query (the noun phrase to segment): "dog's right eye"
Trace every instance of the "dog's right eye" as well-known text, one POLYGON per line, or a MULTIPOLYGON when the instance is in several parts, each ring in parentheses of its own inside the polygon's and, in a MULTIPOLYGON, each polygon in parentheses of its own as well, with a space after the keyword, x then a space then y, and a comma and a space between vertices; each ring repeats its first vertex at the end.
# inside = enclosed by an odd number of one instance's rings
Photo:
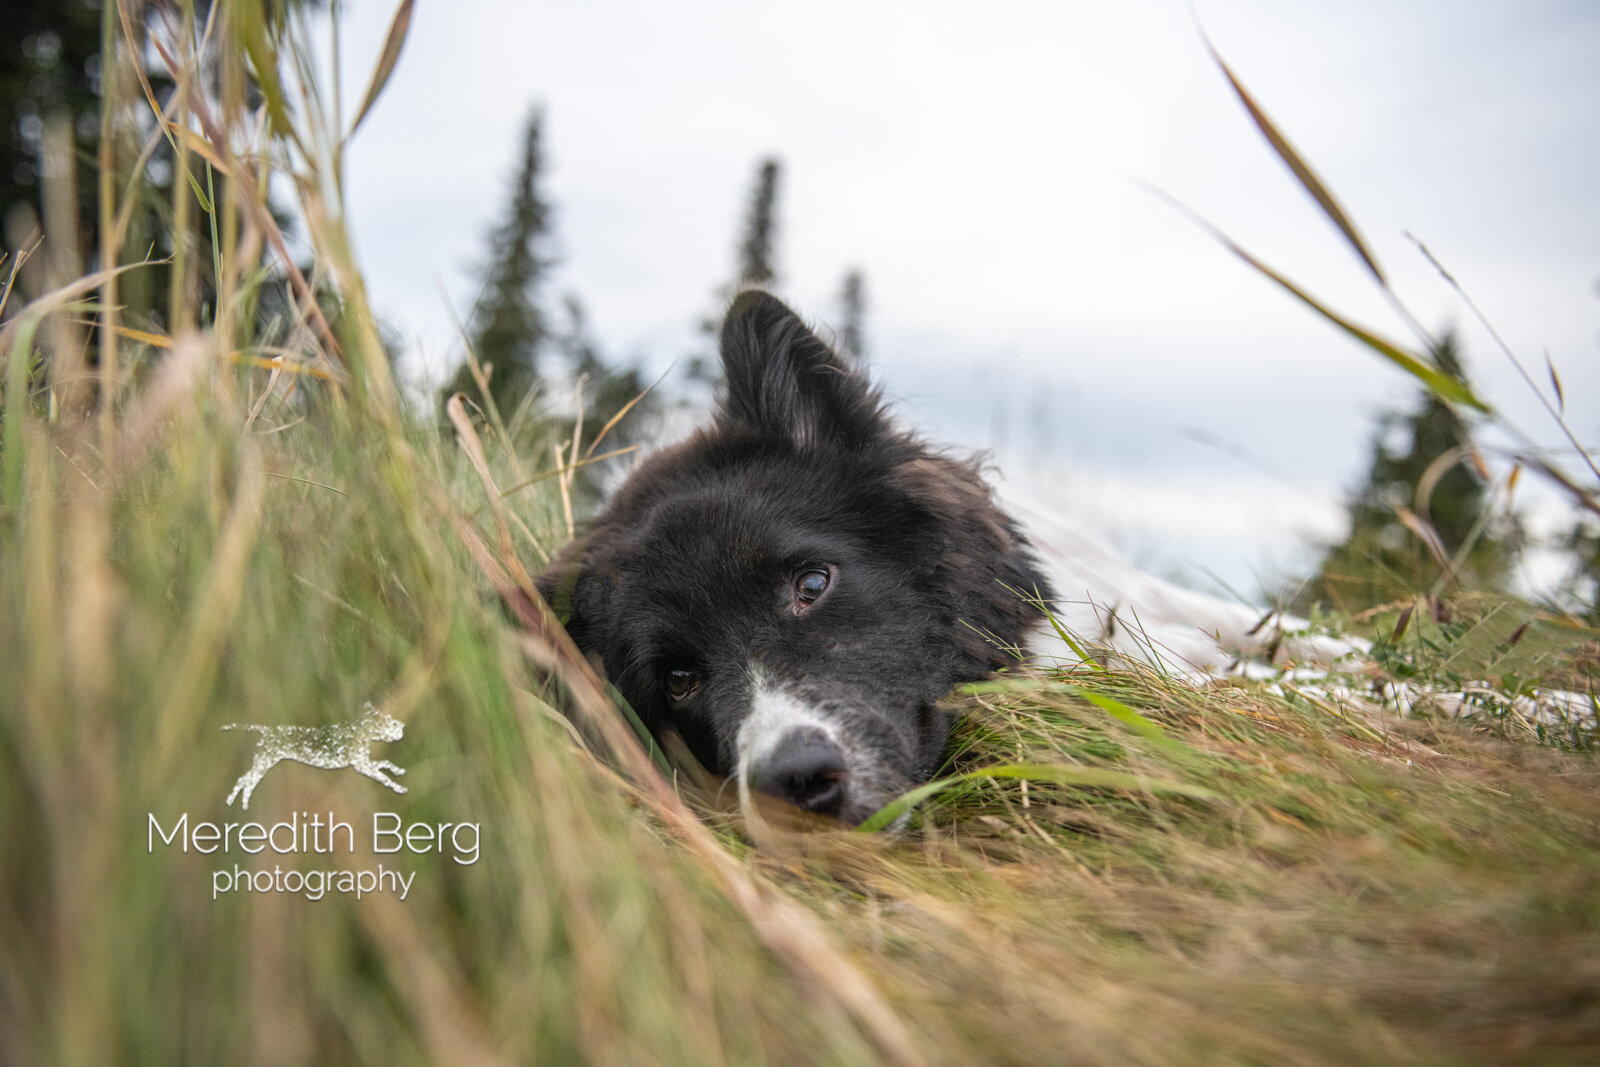
POLYGON ((801 572, 795 579, 793 584, 796 612, 804 611, 816 602, 830 587, 832 575, 828 569, 814 567, 801 572))
POLYGON ((697 672, 684 668, 671 668, 664 672, 663 684, 670 699, 677 701, 682 701, 694 693, 699 688, 699 678, 697 672))

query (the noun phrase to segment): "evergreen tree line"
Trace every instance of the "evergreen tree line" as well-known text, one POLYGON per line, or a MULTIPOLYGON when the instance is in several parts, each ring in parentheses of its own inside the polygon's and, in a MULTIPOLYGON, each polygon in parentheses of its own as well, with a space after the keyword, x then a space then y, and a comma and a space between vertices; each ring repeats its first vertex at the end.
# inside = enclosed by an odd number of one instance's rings
MULTIPOLYGON (((567 458, 587 453, 601 432, 610 448, 647 437, 668 398, 648 389, 640 368, 605 357, 594 340, 581 299, 570 292, 552 307, 551 275, 558 262, 552 250, 556 212, 543 188, 545 120, 543 109, 533 110, 522 131, 517 169, 502 217, 489 236, 481 293, 466 327, 467 355, 439 390, 440 405, 460 393, 500 419, 514 439, 522 443, 547 439, 579 443, 567 458), (576 412, 568 398, 581 387, 581 407, 576 412)), ((743 287, 782 285, 778 256, 782 164, 778 158, 760 159, 741 217, 734 266, 727 282, 714 290, 714 304, 700 322, 701 346, 685 359, 689 382, 715 386, 719 374, 713 349, 722 309, 743 287)), ((836 344, 852 360, 865 360, 865 282, 861 270, 851 268, 842 279, 836 344)))
MULTIPOLYGON (((118 99, 142 100, 137 74, 142 73, 159 107, 166 108, 176 87, 162 65, 147 61, 138 73, 126 61, 108 74, 101 70, 106 8, 95 0, 14 0, 0 38, 0 235, 7 250, 25 261, 14 282, 13 308, 105 266, 148 261, 120 277, 117 294, 121 323, 132 330, 166 335, 215 322, 213 264, 223 260, 255 281, 251 306, 229 310, 247 345, 283 345, 294 316, 282 278, 262 249, 247 263, 224 227, 217 248, 216 214, 204 195, 227 196, 199 156, 160 138, 137 176, 130 170, 155 121, 145 105, 102 114, 101 87, 107 77, 118 80, 118 99), (114 263, 103 263, 100 164, 108 158, 114 187, 136 189, 114 263)), ((440 399, 460 392, 518 426, 526 439, 554 428, 570 437, 572 386, 584 383, 583 417, 591 437, 647 389, 639 369, 606 358, 595 340, 579 297, 551 293, 554 210, 544 191, 543 112, 535 110, 523 129, 520 157, 503 217, 489 235, 479 297, 468 318, 467 341, 490 390, 484 398, 466 361, 449 377, 440 399)), ((731 282, 717 290, 709 322, 740 286, 778 284, 780 161, 762 159, 744 215, 731 282)), ((619 444, 639 436, 659 407, 653 397, 634 405, 607 437, 619 444)), ((860 352, 864 309, 859 272, 851 274, 843 340, 860 352)), ((99 335, 91 331, 64 344, 82 353, 82 405, 90 404, 99 335)), ((711 382, 715 363, 700 352, 688 354, 689 369, 711 382)), ((210 0, 196 0, 183 14, 198 28, 210 14, 210 0)), ((319 303, 330 322, 338 318, 337 295, 319 288, 319 303)), ((143 4, 125 0, 134 34, 143 34, 143 4)), ((320 7, 323 0, 290 0, 275 16, 293 7, 320 7)), ((235 71, 205 73, 219 87, 235 71)), ((247 76, 236 91, 257 95, 247 76)), ((277 213, 279 227, 290 232, 291 220, 277 213)))
MULTIPOLYGON (((1302 611, 1318 605, 1349 613, 1461 589, 1507 590, 1526 535, 1516 516, 1493 500, 1470 427, 1455 408, 1423 389, 1408 410, 1389 410, 1378 416, 1366 476, 1348 502, 1349 532, 1323 549, 1320 563, 1295 598, 1302 611)), ((640 371, 606 361, 589 336, 580 300, 568 295, 558 321, 546 306, 553 211, 541 190, 543 114, 535 110, 525 128, 519 169, 504 218, 491 236, 485 288, 469 327, 470 346, 481 367, 489 372, 489 397, 502 413, 520 412, 519 428, 549 432, 553 420, 559 440, 572 439, 571 418, 530 417, 551 409, 549 392, 578 378, 585 382, 585 420, 593 435, 644 390, 640 371)), ((721 309, 742 287, 781 285, 777 252, 782 166, 777 158, 760 160, 742 214, 733 270, 700 323, 701 347, 686 360, 688 381, 715 386, 718 375, 713 346, 721 309)), ((841 281, 834 340, 839 351, 858 363, 865 360, 865 283, 861 271, 852 268, 841 281)), ((1600 529, 1580 522, 1565 539, 1576 560, 1572 586, 1597 622, 1594 592, 1600 576, 1600 529)), ((654 397, 635 406, 611 438, 621 443, 646 437, 661 400, 654 397)), ((1440 369, 1465 381, 1466 373, 1454 335, 1446 334, 1430 351, 1440 369)), ((444 387, 441 396, 478 393, 473 376, 464 364, 444 387)))

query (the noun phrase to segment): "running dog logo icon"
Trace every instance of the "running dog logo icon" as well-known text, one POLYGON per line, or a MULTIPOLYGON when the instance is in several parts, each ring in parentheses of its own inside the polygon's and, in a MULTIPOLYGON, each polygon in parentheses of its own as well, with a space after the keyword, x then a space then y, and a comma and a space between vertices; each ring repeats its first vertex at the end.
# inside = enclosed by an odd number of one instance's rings
POLYGON ((290 725, 270 726, 251 724, 228 724, 221 729, 253 731, 260 734, 251 767, 239 780, 225 802, 230 806, 242 790, 242 809, 247 810, 251 795, 265 774, 280 761, 287 759, 315 767, 329 769, 351 768, 401 794, 408 791, 385 774, 405 775, 405 770, 386 760, 373 760, 368 750, 373 743, 398 741, 404 733, 404 724, 368 702, 360 719, 318 727, 290 725))

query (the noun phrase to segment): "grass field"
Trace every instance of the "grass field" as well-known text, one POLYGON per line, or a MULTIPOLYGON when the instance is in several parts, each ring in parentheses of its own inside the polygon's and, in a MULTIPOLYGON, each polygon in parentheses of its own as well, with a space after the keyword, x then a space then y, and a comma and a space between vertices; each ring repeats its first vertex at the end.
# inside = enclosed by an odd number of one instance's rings
MULTIPOLYGON (((966 714, 951 745, 953 783, 922 800, 902 834, 828 833, 757 851, 715 799, 660 777, 559 634, 531 635, 509 621, 501 599, 570 535, 562 476, 503 492, 555 469, 550 446, 513 451, 494 420, 468 415, 448 432, 408 406, 390 378, 342 230, 332 169, 338 137, 307 126, 271 142, 304 177, 302 214, 337 307, 301 322, 290 352, 258 346, 240 309, 286 276, 250 270, 245 251, 274 246, 272 218, 250 207, 258 160, 198 107, 184 128, 232 199, 218 199, 217 313, 170 337, 118 323, 114 279, 92 276, 52 298, 0 310, 5 392, 0 450, 0 1063, 549 1063, 1582 1064, 1600 1059, 1600 775, 1585 733, 1537 734, 1506 718, 1442 723, 1340 711, 1325 700, 1255 681, 1192 689, 1154 672, 1082 666, 1002 679, 950 697, 966 714), (369 701, 406 723, 405 738, 372 751, 407 769, 402 797, 359 775, 284 764, 267 776, 246 814, 222 801, 249 763, 254 736, 221 729, 232 723, 324 725, 355 718, 369 701), (151 838, 151 824, 273 822, 314 812, 351 823, 354 853, 201 852, 151 838), (411 876, 407 892, 218 891, 220 876, 380 867, 411 876), (368 829, 381 811, 413 824, 478 824, 482 847, 376 853, 368 829), (63 376, 77 320, 89 321, 104 351, 91 389, 63 376)), ((1502 600, 1460 598, 1457 623, 1413 622, 1394 661, 1420 677, 1592 686, 1595 632, 1549 617, 1510 644, 1528 609, 1502 600)), ((1371 637, 1395 632, 1391 614, 1354 625, 1371 637)), ((238 61, 251 48, 281 47, 243 27, 238 61)))
MULTIPOLYGON (((1 1058, 12 1063, 565 1060, 608 1062, 1584 1063, 1600 1045, 1600 779, 1591 756, 1456 725, 1349 719, 1255 683, 1196 691, 1149 673, 1076 671, 997 682, 953 699, 968 711, 954 743, 955 770, 1034 763, 1060 769, 1066 783, 975 775, 923 802, 903 835, 825 834, 795 853, 749 850, 729 815, 685 810, 626 759, 597 759, 550 704, 551 692, 451 523, 484 520, 484 489, 455 444, 420 431, 397 442, 347 411, 324 410, 280 432, 271 418, 246 430, 250 376, 220 361, 200 361, 163 416, 119 421, 121 469, 108 472, 71 432, 24 417, 22 492, 0 524, 0 855, 4 855, 1 1058), (354 870, 383 862, 415 873, 408 897, 212 892, 215 871, 325 866, 319 855, 203 855, 150 841, 148 822, 273 820, 328 810, 358 827, 354 870), (410 770, 402 798, 361 777, 285 764, 266 778, 248 816, 221 804, 251 747, 227 722, 324 723, 353 717, 369 699, 407 722, 407 737, 382 753, 410 770), (416 822, 480 823, 482 852, 470 866, 445 853, 374 856, 364 832, 375 810, 416 822)), ((512 496, 507 508, 548 547, 563 535, 555 493, 512 496)))

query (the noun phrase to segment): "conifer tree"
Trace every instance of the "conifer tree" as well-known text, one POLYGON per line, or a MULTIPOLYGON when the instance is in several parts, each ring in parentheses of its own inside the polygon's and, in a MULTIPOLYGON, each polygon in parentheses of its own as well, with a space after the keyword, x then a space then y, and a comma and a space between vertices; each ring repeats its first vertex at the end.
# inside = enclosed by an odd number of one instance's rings
POLYGON ((772 286, 778 278, 775 249, 777 234, 776 210, 782 164, 775 158, 768 157, 759 166, 756 184, 747 210, 739 252, 739 263, 735 289, 747 286, 772 286))
MULTIPOLYGON (((1500 587, 1511 564, 1517 532, 1514 524, 1504 529, 1487 513, 1486 485, 1470 463, 1470 429, 1454 409, 1429 390, 1424 392, 1412 413, 1389 412, 1381 416, 1365 483, 1349 504, 1351 527, 1347 538, 1327 550, 1317 574, 1301 596, 1304 603, 1326 602, 1342 610, 1357 610, 1394 601, 1431 588, 1444 572, 1434 553, 1406 522, 1407 513, 1421 517, 1436 534, 1444 554, 1452 561, 1467 548, 1455 577, 1471 588, 1500 587), (1419 501, 1418 490, 1425 477, 1434 479, 1431 491, 1419 501)), ((1436 364, 1448 374, 1464 376, 1454 337, 1448 335, 1432 349, 1436 364)))
MULTIPOLYGON (((758 166, 755 183, 748 200, 741 229, 733 280, 716 291, 717 308, 700 322, 700 333, 714 345, 723 310, 738 291, 747 286, 774 287, 778 280, 776 246, 778 231, 777 211, 782 169, 781 162, 775 157, 766 157, 758 166)), ((720 379, 715 360, 702 352, 691 355, 687 363, 687 376, 692 382, 712 383, 720 379)))
MULTIPOLYGON (((519 167, 506 217, 491 234, 489 262, 485 272, 484 289, 469 324, 469 340, 476 358, 489 376, 489 391, 503 418, 509 421, 539 380, 539 359, 549 337, 548 321, 540 302, 540 291, 552 262, 546 251, 551 227, 551 209, 540 188, 544 163, 542 147, 543 112, 536 109, 529 117, 524 132, 519 167)), ((475 398, 477 391, 467 366, 463 365, 446 385, 443 398, 459 391, 475 398)))
POLYGON ((1592 516, 1583 514, 1564 540, 1564 547, 1572 554, 1573 565, 1566 591, 1578 602, 1583 618, 1592 625, 1600 627, 1600 522, 1596 522, 1592 516))
POLYGON ((857 268, 852 268, 846 274, 842 284, 840 298, 840 324, 837 336, 837 344, 842 354, 859 366, 866 360, 865 330, 866 299, 863 273, 857 268))

